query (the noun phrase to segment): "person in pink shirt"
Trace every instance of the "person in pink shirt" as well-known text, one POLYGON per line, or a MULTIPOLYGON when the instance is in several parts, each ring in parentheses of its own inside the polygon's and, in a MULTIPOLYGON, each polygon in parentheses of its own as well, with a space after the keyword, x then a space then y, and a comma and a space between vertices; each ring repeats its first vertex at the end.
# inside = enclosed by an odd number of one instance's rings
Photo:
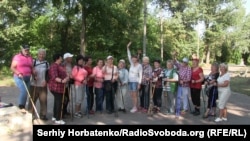
POLYGON ((30 79, 33 73, 33 59, 29 51, 30 47, 27 45, 23 45, 21 48, 21 52, 15 55, 12 60, 11 66, 10 68, 13 73, 14 81, 20 92, 18 99, 18 105, 21 111, 22 112, 26 112, 25 107, 27 99, 27 95, 28 93, 25 87, 24 83, 24 81, 28 89, 30 85, 30 79))
POLYGON ((96 95, 95 99, 96 105, 96 112, 98 112, 102 113, 103 111, 103 104, 104 98, 103 87, 104 75, 102 70, 104 63, 105 62, 101 59, 98 59, 97 61, 97 65, 93 68, 93 72, 91 76, 92 77, 94 78, 94 90, 96 95))
POLYGON ((76 58, 76 65, 73 67, 72 72, 72 77, 74 80, 74 85, 75 89, 73 99, 76 100, 72 103, 75 103, 75 112, 74 117, 79 118, 83 117, 82 116, 81 107, 86 90, 85 91, 87 80, 87 78, 86 80, 88 74, 86 70, 85 70, 83 66, 85 62, 84 57, 82 55, 78 55, 76 58))

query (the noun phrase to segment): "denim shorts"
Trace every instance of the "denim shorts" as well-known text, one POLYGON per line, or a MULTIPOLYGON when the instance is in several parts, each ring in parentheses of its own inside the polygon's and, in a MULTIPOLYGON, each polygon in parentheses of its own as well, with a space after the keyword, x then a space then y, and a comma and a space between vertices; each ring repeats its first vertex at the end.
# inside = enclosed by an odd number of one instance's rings
POLYGON ((129 82, 129 91, 137 91, 138 89, 138 82, 129 82))

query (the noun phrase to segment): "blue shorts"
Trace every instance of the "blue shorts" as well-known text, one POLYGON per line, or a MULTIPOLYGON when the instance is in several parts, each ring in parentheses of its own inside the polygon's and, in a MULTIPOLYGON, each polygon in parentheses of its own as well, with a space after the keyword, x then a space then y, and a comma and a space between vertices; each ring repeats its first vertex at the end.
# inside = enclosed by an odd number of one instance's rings
POLYGON ((138 82, 129 82, 129 91, 137 91, 138 89, 138 82))

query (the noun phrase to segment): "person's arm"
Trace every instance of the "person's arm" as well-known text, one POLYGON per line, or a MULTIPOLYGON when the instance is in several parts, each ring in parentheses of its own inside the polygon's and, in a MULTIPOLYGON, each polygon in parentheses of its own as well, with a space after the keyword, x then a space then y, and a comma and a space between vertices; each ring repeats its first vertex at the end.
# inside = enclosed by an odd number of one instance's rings
POLYGON ((125 69, 124 74, 125 77, 124 78, 123 84, 127 84, 128 82, 128 70, 125 69))
POLYGON ((141 64, 138 71, 139 75, 139 79, 138 84, 140 85, 142 81, 142 68, 141 64))
POLYGON ((179 77, 177 73, 175 71, 173 74, 173 78, 171 79, 167 78, 166 81, 169 82, 178 82, 179 81, 179 77))
POLYGON ((226 75, 225 78, 224 82, 220 84, 217 83, 217 87, 228 87, 230 83, 230 75, 228 74, 224 74, 226 75))
POLYGON ((128 59, 130 63, 131 66, 132 63, 131 57, 130 46, 132 42, 129 42, 127 45, 127 51, 128 59))
POLYGON ((117 66, 114 66, 114 69, 113 80, 116 81, 118 80, 118 71, 117 66))

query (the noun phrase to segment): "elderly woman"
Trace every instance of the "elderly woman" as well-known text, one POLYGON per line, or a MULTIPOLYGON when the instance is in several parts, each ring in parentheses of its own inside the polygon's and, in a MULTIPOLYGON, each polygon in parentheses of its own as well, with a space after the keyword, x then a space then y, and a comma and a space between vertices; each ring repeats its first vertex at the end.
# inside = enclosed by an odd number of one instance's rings
POLYGON ((87 81, 87 77, 88 73, 87 72, 83 67, 84 63, 85 63, 85 59, 82 55, 78 55, 76 58, 76 64, 73 68, 71 74, 71 75, 74 80, 74 86, 75 90, 73 94, 74 94, 73 103, 75 103, 75 112, 74 117, 79 118, 83 117, 82 116, 81 108, 85 94, 86 91, 85 90, 87 81))
POLYGON ((91 77, 95 78, 94 79, 94 86, 95 98, 96 112, 102 113, 103 112, 103 108, 104 94, 103 89, 104 75, 102 69, 104 64, 104 60, 100 59, 97 59, 97 64, 93 69, 93 71, 91 77))
POLYGON ((29 89, 30 83, 30 79, 32 75, 33 71, 33 60, 31 56, 30 55, 29 49, 30 49, 28 45, 23 45, 21 48, 21 52, 15 55, 12 60, 11 67, 10 67, 12 72, 13 72, 14 81, 20 92, 18 99, 18 105, 21 111, 22 112, 26 112, 25 107, 27 99, 27 91, 25 87, 25 84, 29 89))
POLYGON ((67 84, 69 80, 69 76, 68 76, 66 71, 61 64, 63 60, 62 55, 60 54, 54 54, 53 57, 53 61, 54 61, 51 65, 49 71, 49 78, 48 86, 50 91, 54 97, 53 117, 52 120, 53 122, 54 120, 56 124, 64 124, 66 123, 62 120, 63 108, 62 110, 63 102, 66 90, 66 84, 67 84))
POLYGON ((219 115, 220 116, 215 119, 215 122, 227 121, 227 110, 226 105, 231 94, 230 83, 230 74, 228 72, 228 68, 227 64, 223 63, 221 63, 220 66, 220 74, 217 80, 217 83, 213 84, 218 87, 218 101, 219 115))
POLYGON ((200 115, 200 95, 202 87, 202 83, 204 79, 204 75, 203 70, 199 65, 199 59, 196 58, 192 60, 192 66, 191 81, 190 85, 191 97, 194 107, 194 111, 192 112, 194 116, 200 115))
POLYGON ((122 59, 119 61, 118 68, 119 73, 118 78, 118 86, 117 97, 116 101, 117 99, 117 104, 119 108, 119 111, 121 111, 125 113, 126 112, 125 107, 125 97, 128 91, 128 70, 124 67, 126 66, 125 64, 125 60, 122 59))
POLYGON ((150 62, 149 57, 145 56, 142 59, 142 82, 141 87, 140 91, 141 89, 140 102, 140 110, 143 112, 147 112, 149 106, 150 92, 150 82, 152 78, 152 74, 153 70, 150 64, 150 62))
POLYGON ((214 86, 214 83, 216 83, 217 79, 219 76, 219 67, 218 63, 213 63, 211 66, 211 71, 207 77, 205 79, 205 84, 204 82, 206 90, 206 91, 208 98, 207 108, 205 114, 204 112, 203 118, 208 118, 209 116, 213 116, 215 115, 216 105, 216 101, 218 97, 218 91, 217 86, 214 86))
POLYGON ((175 102, 177 90, 178 84, 178 79, 179 79, 177 71, 174 67, 174 63, 173 60, 167 60, 166 65, 166 69, 163 70, 164 75, 163 78, 164 92, 163 90, 164 95, 164 99, 167 111, 166 110, 166 114, 173 114, 175 110, 175 102))
POLYGON ((111 114, 115 112, 115 106, 116 106, 114 102, 116 90, 117 90, 117 84, 118 74, 118 70, 117 66, 113 64, 114 58, 111 56, 109 56, 108 55, 106 64, 104 65, 102 69, 104 76, 104 94, 106 98, 106 109, 108 114, 111 114))

